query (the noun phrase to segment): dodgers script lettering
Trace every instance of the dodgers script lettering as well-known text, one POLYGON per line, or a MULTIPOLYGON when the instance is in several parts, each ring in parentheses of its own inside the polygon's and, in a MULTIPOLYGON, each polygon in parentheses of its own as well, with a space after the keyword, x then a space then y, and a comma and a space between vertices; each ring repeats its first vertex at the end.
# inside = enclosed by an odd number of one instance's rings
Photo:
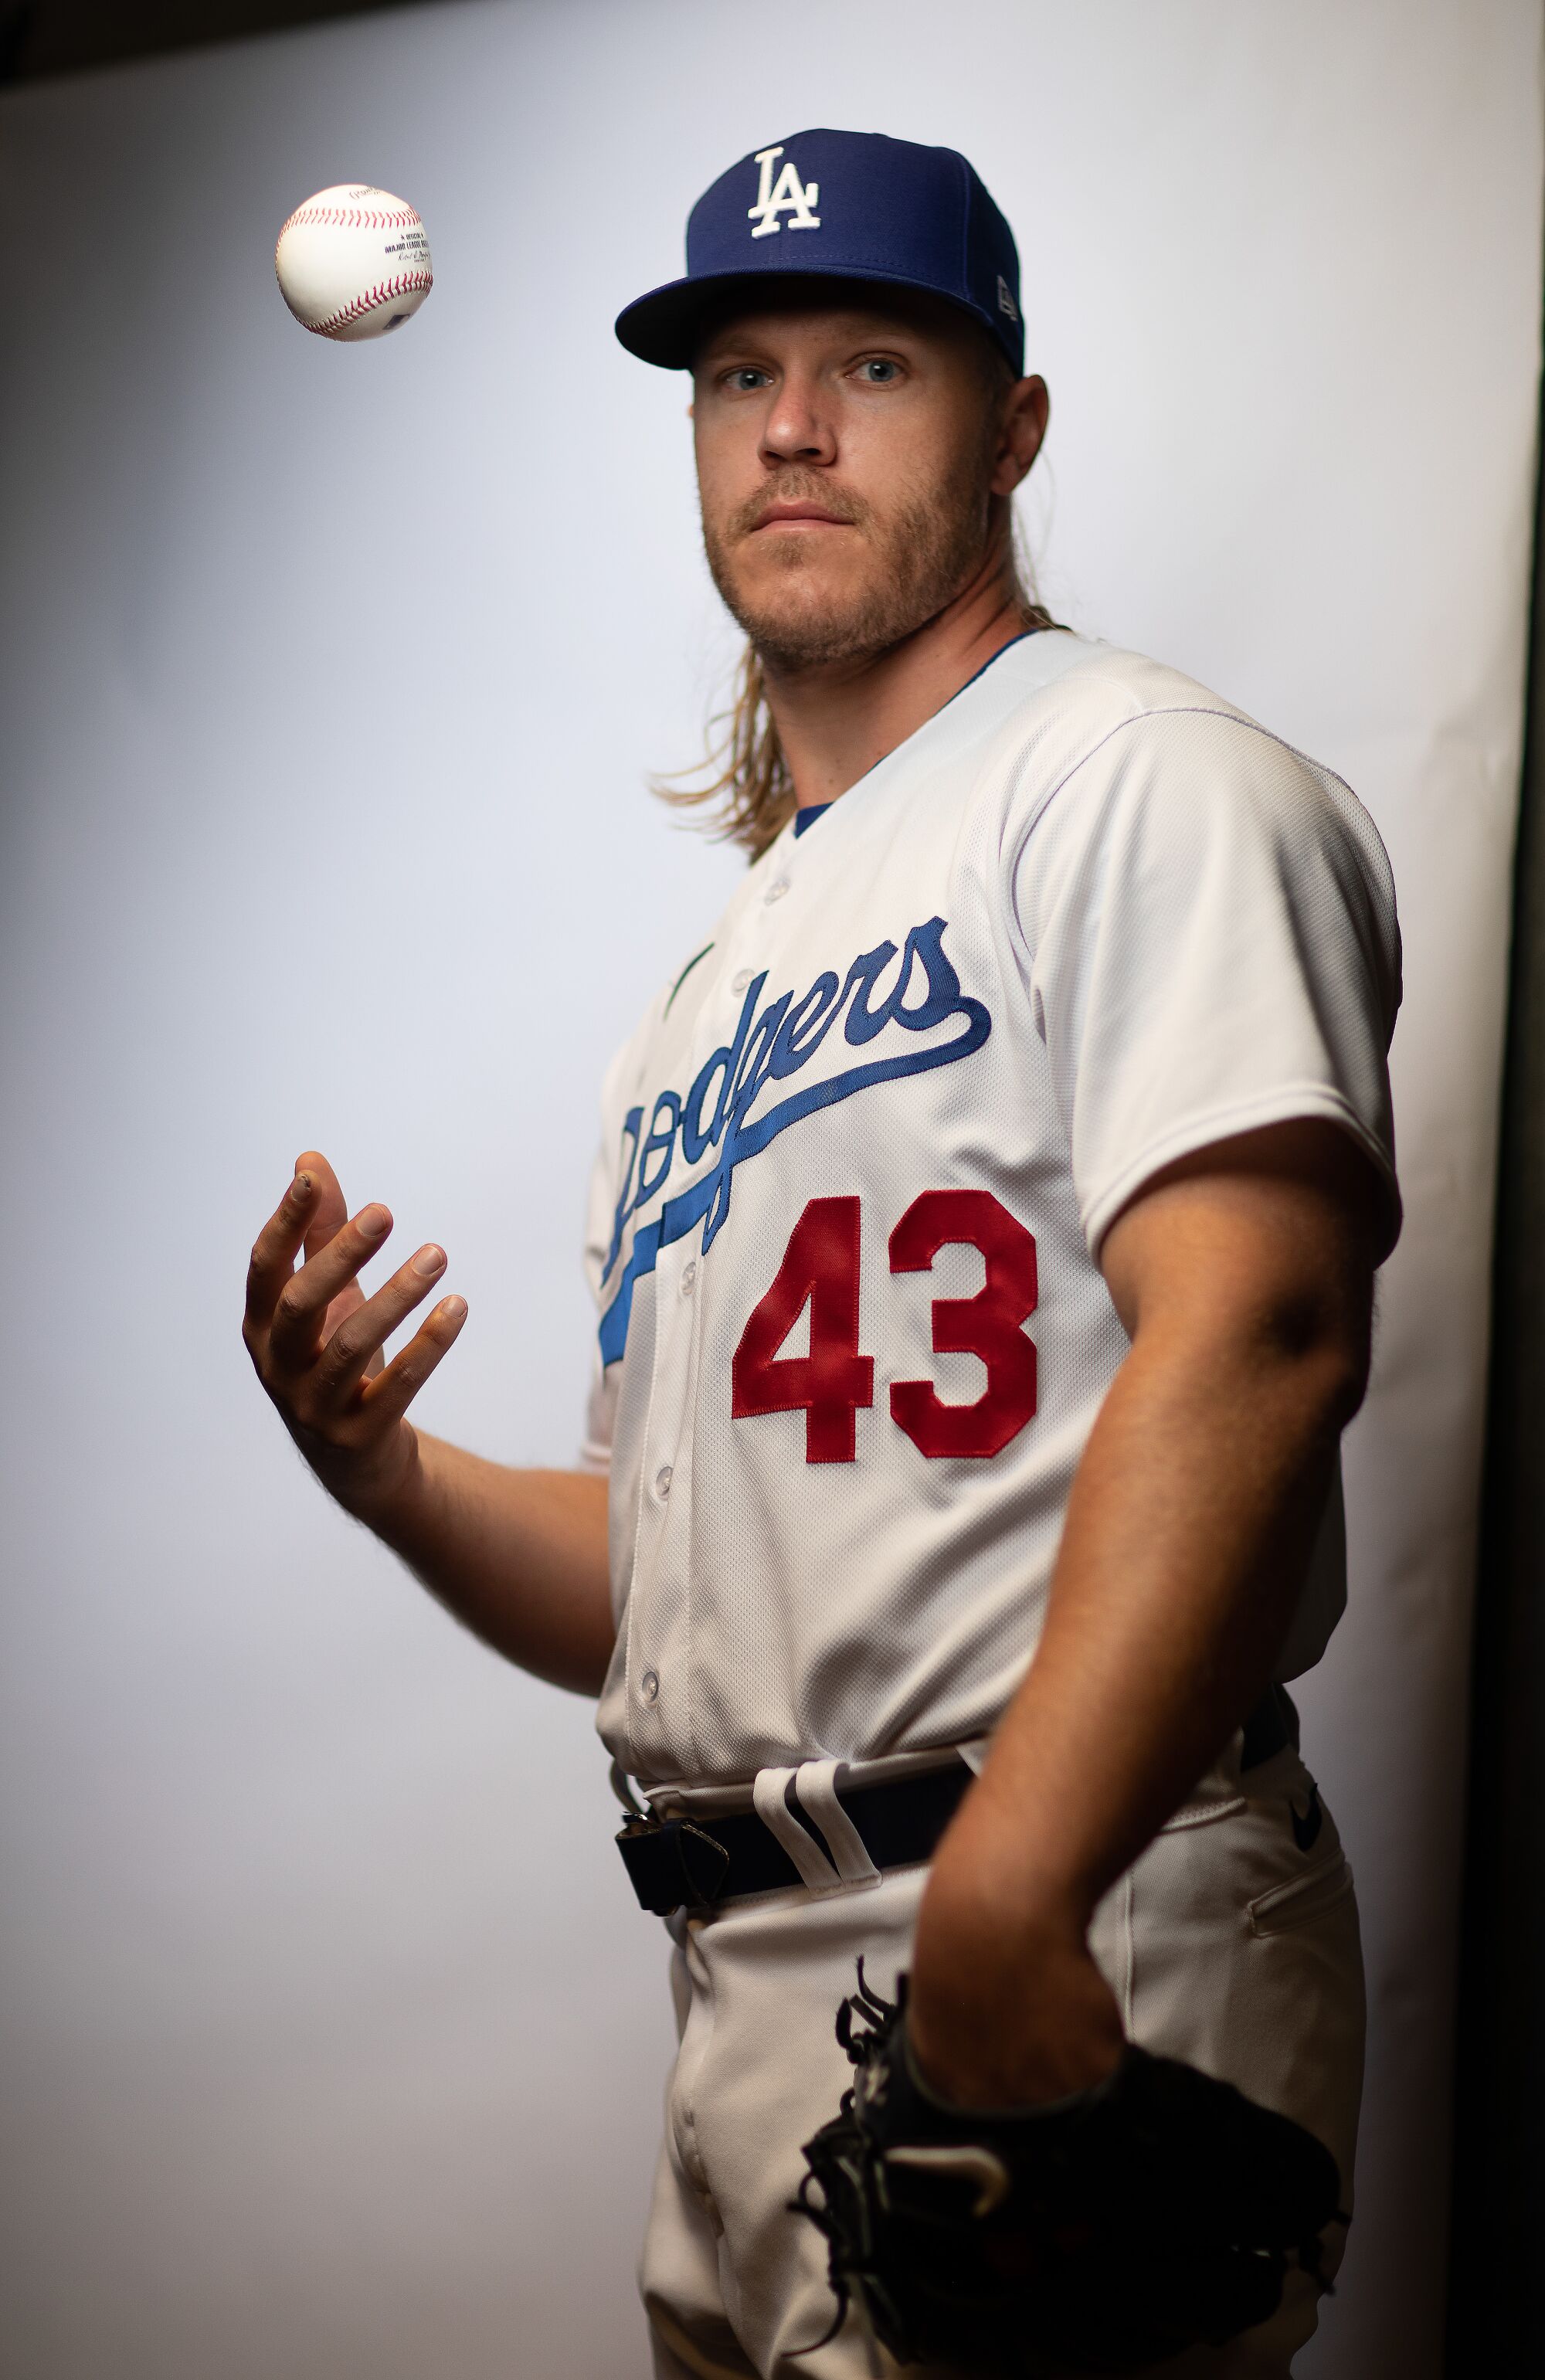
POLYGON ((791 990, 764 1001, 766 972, 751 981, 732 1040, 713 1050, 685 1094, 663 1089, 649 1111, 635 1106, 625 1118, 620 1187, 602 1285, 616 1272, 629 1223, 634 1227, 630 1249, 599 1329, 603 1361, 614 1362, 625 1352, 634 1283, 655 1268, 661 1247, 672 1245, 702 1220, 705 1255, 728 1217, 735 1171, 801 1119, 879 1084, 958 1062, 984 1044, 992 1026, 984 1003, 965 993, 943 945, 945 920, 936 916, 910 930, 901 950, 889 939, 853 960, 843 978, 827 969, 797 999, 791 990), (762 1099, 771 1087, 809 1070, 841 1020, 842 1042, 852 1050, 881 1042, 877 1055, 812 1081, 768 1105, 762 1099), (652 1220, 640 1220, 677 1168, 696 1169, 712 1154, 713 1161, 662 1205, 652 1220))

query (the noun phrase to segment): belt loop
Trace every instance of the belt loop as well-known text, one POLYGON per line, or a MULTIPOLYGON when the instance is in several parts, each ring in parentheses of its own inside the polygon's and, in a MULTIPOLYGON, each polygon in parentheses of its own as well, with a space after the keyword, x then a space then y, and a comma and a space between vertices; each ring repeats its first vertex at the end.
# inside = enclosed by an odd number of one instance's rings
POLYGON ((797 1768, 779 1767, 760 1770, 753 1783, 753 1807, 794 1864, 805 1887, 813 1893, 828 1893, 846 1888, 878 1885, 882 1875, 837 1794, 836 1779, 846 1765, 831 1758, 802 1763, 797 1768), (797 1800, 818 1828, 830 1853, 829 1858, 788 1804, 787 1789, 792 1779, 797 1800))
POLYGON ((837 1794, 837 1779, 845 1774, 845 1763, 830 1759, 802 1764, 795 1774, 796 1796, 820 1829, 843 1883, 855 1886, 877 1885, 881 1881, 879 1870, 837 1794))
POLYGON ((753 1807, 792 1861, 805 1887, 813 1892, 831 1891, 843 1881, 799 1819, 789 1810, 785 1798, 788 1783, 798 1772, 787 1767, 760 1769, 753 1783, 753 1807))

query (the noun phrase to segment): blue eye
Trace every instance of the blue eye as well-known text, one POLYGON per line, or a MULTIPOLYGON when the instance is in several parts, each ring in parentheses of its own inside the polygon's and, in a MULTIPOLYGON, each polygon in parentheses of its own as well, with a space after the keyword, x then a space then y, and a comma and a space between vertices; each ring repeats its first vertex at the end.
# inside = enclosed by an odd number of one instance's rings
POLYGON ((886 358, 870 358, 860 365, 859 370, 870 385, 891 385, 898 375, 899 368, 894 360, 886 358))
POLYGON ((746 367, 734 369, 727 376, 730 386, 742 392, 748 393, 766 382, 768 376, 758 368, 746 367))

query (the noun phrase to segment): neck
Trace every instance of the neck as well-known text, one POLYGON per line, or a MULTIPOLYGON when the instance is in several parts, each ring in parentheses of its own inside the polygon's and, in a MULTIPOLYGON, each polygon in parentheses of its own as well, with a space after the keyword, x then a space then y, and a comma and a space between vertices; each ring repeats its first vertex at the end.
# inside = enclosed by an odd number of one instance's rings
POLYGON ((951 602, 901 641, 878 654, 787 670, 764 663, 765 696, 800 808, 835 800, 931 718, 1023 629, 1022 602, 1005 553, 986 559, 981 569, 951 602))

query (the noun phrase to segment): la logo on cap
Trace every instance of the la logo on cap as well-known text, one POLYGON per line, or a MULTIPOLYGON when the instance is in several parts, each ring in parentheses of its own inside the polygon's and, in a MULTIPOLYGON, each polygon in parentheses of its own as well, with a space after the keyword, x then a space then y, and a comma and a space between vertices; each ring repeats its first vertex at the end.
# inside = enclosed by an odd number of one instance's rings
POLYGON ((751 237, 758 238, 778 233, 784 226, 777 218, 786 212, 789 229, 820 228, 821 218, 812 212, 819 200, 819 184, 813 181, 802 185, 794 161, 789 158, 779 171, 775 184, 772 177, 773 162, 784 154, 782 144, 754 153, 760 171, 758 201, 748 210, 748 217, 756 225, 751 237))

